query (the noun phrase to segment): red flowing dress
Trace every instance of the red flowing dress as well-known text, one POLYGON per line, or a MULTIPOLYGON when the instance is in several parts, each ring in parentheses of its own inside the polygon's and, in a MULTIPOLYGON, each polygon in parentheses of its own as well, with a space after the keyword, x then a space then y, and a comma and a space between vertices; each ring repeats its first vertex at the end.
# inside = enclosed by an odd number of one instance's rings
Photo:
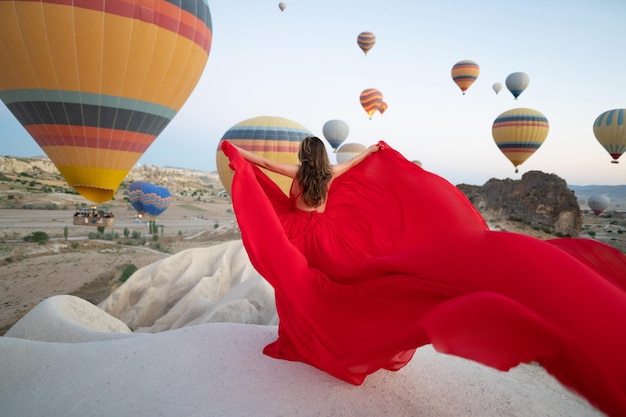
POLYGON ((279 321, 277 340, 264 348, 266 354, 276 358, 305 362, 356 386, 378 369, 398 370, 409 362, 416 348, 431 343, 437 351, 467 358, 504 371, 523 362, 537 361, 563 384, 573 389, 609 415, 626 415, 626 256, 614 248, 590 239, 561 238, 546 241, 520 234, 489 230, 486 222, 461 191, 442 178, 409 161, 383 141, 379 143, 381 149, 331 183, 325 212, 302 212, 262 171, 247 161, 225 140, 221 146, 235 171, 232 187, 232 200, 245 248, 254 267, 274 287, 279 321))

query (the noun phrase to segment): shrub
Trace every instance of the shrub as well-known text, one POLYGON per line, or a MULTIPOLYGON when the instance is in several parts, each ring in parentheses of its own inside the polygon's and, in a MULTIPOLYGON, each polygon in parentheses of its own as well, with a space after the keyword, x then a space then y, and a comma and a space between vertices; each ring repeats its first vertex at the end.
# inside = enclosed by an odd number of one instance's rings
POLYGON ((24 237, 24 240, 28 242, 35 242, 44 243, 48 241, 50 236, 46 233, 42 231, 35 231, 37 232, 33 232, 29 235, 24 237))
POLYGON ((128 264, 124 269, 119 280, 121 282, 125 282, 137 269, 138 268, 134 265, 132 264, 128 264))

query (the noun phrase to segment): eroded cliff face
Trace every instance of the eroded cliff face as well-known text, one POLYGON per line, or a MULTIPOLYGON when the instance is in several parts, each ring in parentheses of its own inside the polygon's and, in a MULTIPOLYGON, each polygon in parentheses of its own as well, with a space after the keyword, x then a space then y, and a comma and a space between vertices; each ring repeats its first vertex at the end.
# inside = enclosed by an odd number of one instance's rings
POLYGON ((487 221, 506 220, 518 221, 556 236, 564 236, 577 237, 580 233, 583 220, 579 204, 573 191, 568 188, 566 181, 554 174, 547 174, 540 171, 529 171, 522 176, 521 180, 503 179, 491 179, 482 186, 462 184, 457 186, 480 212, 487 221))

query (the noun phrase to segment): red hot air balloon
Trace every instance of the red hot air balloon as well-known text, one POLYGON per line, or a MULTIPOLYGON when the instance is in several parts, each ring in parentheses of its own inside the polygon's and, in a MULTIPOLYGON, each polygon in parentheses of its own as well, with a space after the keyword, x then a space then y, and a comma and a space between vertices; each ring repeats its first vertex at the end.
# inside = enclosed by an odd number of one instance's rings
POLYGON ((128 0, 121 1, 7 0, 0 3, 0 98, 57 167, 69 185, 90 201, 98 203, 109 201, 129 171, 181 108, 198 82, 207 62, 212 39, 211 15, 206 1, 128 0))

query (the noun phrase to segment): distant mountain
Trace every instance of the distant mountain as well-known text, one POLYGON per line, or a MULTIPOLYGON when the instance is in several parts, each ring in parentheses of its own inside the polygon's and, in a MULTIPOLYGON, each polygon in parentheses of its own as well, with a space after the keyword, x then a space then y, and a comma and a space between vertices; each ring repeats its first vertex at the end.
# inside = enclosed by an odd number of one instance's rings
POLYGON ((588 209, 587 202, 588 198, 594 195, 606 195, 611 201, 609 208, 611 210, 626 211, 626 185, 618 185, 614 186, 604 185, 589 185, 585 186, 573 185, 568 185, 569 189, 573 190, 577 198, 582 209, 588 209))

